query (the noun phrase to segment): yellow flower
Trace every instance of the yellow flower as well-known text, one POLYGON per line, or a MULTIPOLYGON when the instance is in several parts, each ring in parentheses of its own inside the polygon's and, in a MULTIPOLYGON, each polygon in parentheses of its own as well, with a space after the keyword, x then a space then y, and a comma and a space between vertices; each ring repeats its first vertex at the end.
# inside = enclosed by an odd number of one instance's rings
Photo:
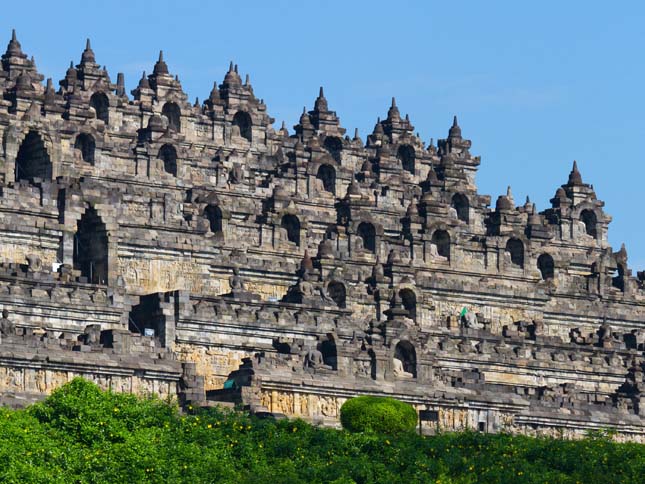
POLYGON ((212 427, 211 423, 210 425, 209 423, 207 426, 208 429, 211 429, 212 427))

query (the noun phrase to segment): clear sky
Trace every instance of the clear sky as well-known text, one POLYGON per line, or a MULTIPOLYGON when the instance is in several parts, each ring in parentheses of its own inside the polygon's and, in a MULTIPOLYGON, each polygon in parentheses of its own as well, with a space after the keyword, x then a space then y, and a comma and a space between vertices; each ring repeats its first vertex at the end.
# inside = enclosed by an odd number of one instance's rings
POLYGON ((264 99, 278 127, 283 119, 291 129, 305 105, 310 110, 321 84, 328 100, 350 134, 356 126, 364 140, 380 115, 385 117, 392 95, 426 141, 446 136, 454 114, 458 115, 464 136, 473 141, 472 152, 483 157, 477 180, 480 192, 496 197, 511 184, 516 203, 522 203, 527 193, 542 211, 560 184, 565 183, 573 160, 577 160, 584 181, 592 184, 613 220, 608 237, 615 250, 625 241, 632 270, 645 270, 645 203, 643 139, 645 128, 645 2, 633 1, 447 1, 228 1, 53 1, 3 3, 0 19, 0 44, 8 41, 13 26, 26 54, 34 55, 40 72, 58 82, 72 59, 77 64, 88 36, 99 63, 106 65, 114 82, 118 71, 125 73, 128 90, 135 86, 143 70, 150 72, 161 48, 172 74, 178 74, 190 99, 207 97, 214 80, 221 83, 230 60, 237 62, 242 76, 249 72, 256 96, 264 99))

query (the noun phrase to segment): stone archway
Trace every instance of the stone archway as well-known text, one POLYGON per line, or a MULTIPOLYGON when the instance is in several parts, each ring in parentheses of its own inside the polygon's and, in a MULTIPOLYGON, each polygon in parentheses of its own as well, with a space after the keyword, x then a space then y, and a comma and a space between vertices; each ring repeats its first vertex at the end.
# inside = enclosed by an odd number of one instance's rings
POLYGON ((44 142, 40 134, 36 130, 31 130, 24 139, 19 148, 15 163, 15 181, 27 181, 32 182, 36 179, 51 180, 52 176, 52 163, 44 142))
POLYGON ((172 102, 168 102, 163 105, 162 111, 162 115, 166 117, 168 121, 168 127, 177 132, 181 132, 181 111, 179 107, 176 103, 172 102))
POLYGON ((80 271, 81 277, 85 277, 88 283, 104 285, 108 284, 108 237, 106 227, 97 212, 93 207, 89 207, 82 216, 77 223, 77 230, 74 236, 73 257, 73 265, 75 269, 80 271))

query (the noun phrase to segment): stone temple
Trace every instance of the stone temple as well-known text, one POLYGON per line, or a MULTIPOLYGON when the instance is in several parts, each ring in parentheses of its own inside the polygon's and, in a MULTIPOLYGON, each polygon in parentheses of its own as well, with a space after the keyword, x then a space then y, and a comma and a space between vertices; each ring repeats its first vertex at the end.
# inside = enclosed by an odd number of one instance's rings
POLYGON ((204 101, 191 104, 162 56, 128 96, 121 73, 114 84, 88 43, 77 66, 72 63, 57 88, 40 74, 14 34, 1 58, 0 153, 0 391, 3 404, 18 406, 37 400, 77 375, 116 391, 175 396, 185 405, 240 404, 253 411, 298 416, 320 424, 337 425, 340 405, 355 394, 388 395, 410 403, 430 420, 426 430, 470 429, 578 437, 592 430, 614 428, 621 439, 645 442, 645 274, 630 271, 625 247, 613 252, 606 239, 610 217, 575 165, 542 213, 529 201, 518 206, 510 191, 495 200, 476 191, 475 176, 480 163, 455 118, 446 138, 426 146, 394 103, 366 139, 348 135, 321 90, 311 110, 304 110, 294 130, 274 129, 267 107, 233 65, 204 101))

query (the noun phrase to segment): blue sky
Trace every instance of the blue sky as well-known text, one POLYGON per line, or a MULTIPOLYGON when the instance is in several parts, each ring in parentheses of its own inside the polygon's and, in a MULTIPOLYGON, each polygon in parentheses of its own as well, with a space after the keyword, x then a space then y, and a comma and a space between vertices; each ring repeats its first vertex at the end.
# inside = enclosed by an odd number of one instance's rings
POLYGON ((278 127, 283 119, 289 127, 296 123, 303 106, 310 108, 322 83, 331 108, 336 110, 349 133, 357 126, 363 140, 379 116, 384 116, 393 95, 402 113, 407 113, 424 140, 446 136, 453 114, 457 114, 465 136, 473 141, 472 152, 483 157, 477 181, 480 191, 495 197, 511 185, 517 204, 528 194, 542 211, 558 186, 566 181, 573 160, 577 159, 584 181, 591 183, 613 217, 609 238, 616 251, 625 241, 632 270, 645 270, 644 160, 642 142, 645 138, 645 2, 555 1, 399 1, 395 2, 277 1, 211 2, 80 1, 50 2, 7 2, 0 18, 0 43, 8 41, 13 26, 26 53, 35 56, 39 70, 58 84, 71 60, 78 64, 86 37, 90 37, 98 62, 107 66, 114 82, 118 71, 125 73, 128 90, 134 87, 143 70, 150 71, 161 48, 172 73, 177 74, 190 98, 206 98, 214 80, 221 83, 230 59, 238 63, 242 75, 249 73, 256 95, 264 99, 278 127))

